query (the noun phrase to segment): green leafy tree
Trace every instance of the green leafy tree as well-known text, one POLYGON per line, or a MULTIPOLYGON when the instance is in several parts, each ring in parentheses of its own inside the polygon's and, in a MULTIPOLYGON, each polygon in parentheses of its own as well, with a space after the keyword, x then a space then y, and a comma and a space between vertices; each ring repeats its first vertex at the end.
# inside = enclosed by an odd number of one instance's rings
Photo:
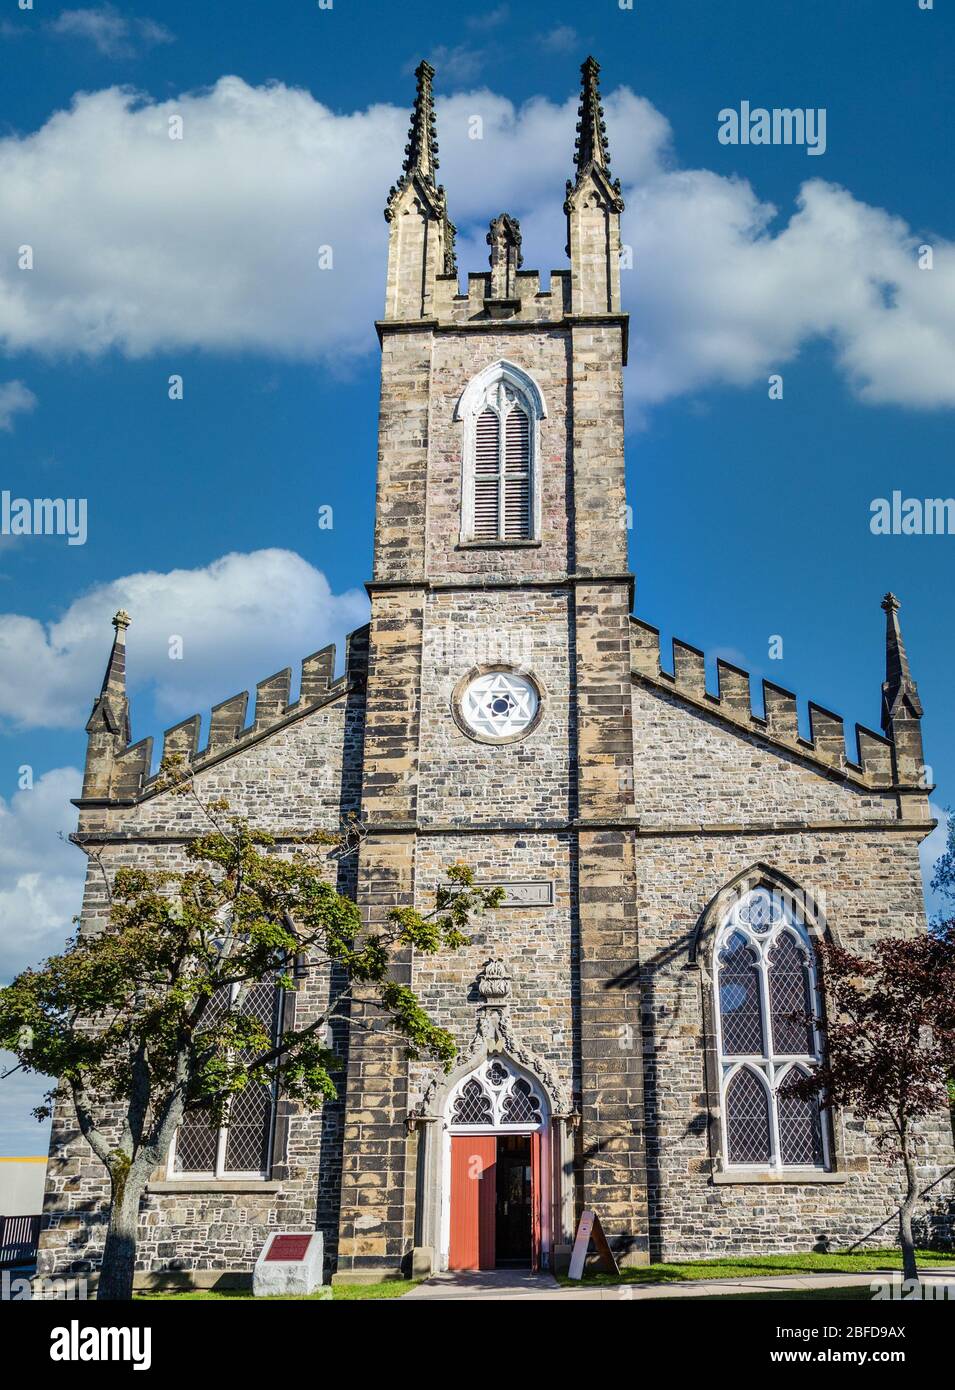
POLYGON ((823 949, 823 971, 829 1005, 829 1021, 816 1019, 826 1039, 825 1060, 807 1077, 784 1084, 784 1092, 804 1098, 818 1098, 824 1108, 846 1106, 857 1118, 876 1122, 881 1144, 902 1167, 906 1191, 899 1212, 899 1229, 905 1279, 917 1279, 913 1218, 919 1192, 916 1164, 919 1121, 938 1113, 946 1104, 946 1084, 955 1060, 955 923, 950 922, 912 938, 884 938, 876 942, 870 955, 862 956, 829 942, 823 949))
MULTIPOLYGON (((400 1036, 410 1057, 427 1057, 449 1068, 456 1051, 452 1037, 430 1019, 412 990, 392 978, 395 955, 410 948, 428 954, 463 946, 472 915, 499 903, 502 891, 477 889, 467 865, 451 865, 428 913, 396 907, 382 929, 363 930, 357 905, 328 884, 329 859, 356 851, 363 832, 355 821, 338 837, 320 833, 300 838, 290 852, 276 852, 274 837, 229 815, 226 802, 202 805, 190 780, 167 768, 176 791, 193 796, 209 818, 210 830, 187 844, 185 868, 177 872, 121 868, 111 880, 102 865, 109 901, 108 921, 102 931, 78 933, 65 950, 0 990, 0 1046, 15 1052, 21 1069, 55 1077, 72 1102, 79 1129, 109 1174, 109 1213, 97 1298, 131 1298, 140 1206, 147 1182, 165 1157, 184 1115, 203 1111, 216 1126, 227 1122, 230 1100, 249 1085, 278 1085, 284 1095, 311 1109, 336 1096, 333 1074, 340 1064, 327 1043, 333 1020, 400 1036), (276 1037, 245 1005, 251 989, 264 980, 295 991, 304 972, 333 970, 342 983, 324 1013, 276 1037), (363 1001, 360 1025, 349 1014, 356 995, 363 1001)), ((55 1090, 35 1113, 43 1119, 51 1113, 55 1090)))

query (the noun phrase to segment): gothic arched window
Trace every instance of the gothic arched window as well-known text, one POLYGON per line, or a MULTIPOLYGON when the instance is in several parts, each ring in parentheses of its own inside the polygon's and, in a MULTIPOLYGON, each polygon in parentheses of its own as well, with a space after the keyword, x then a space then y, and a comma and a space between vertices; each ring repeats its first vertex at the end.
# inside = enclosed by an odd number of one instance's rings
MULTIPOLYGON (((276 1094, 275 1086, 250 1079, 245 1087, 231 1095, 224 1125, 217 1126, 203 1110, 187 1112, 173 1142, 169 1172, 173 1178, 231 1178, 269 1177, 276 1094)), ((283 991, 270 979, 252 984, 241 1005, 241 1012, 258 1020, 276 1038, 283 991)), ((213 995, 207 1008, 207 1017, 210 1024, 226 1010, 225 989, 213 995)), ((238 987, 231 986, 231 1001, 236 1000, 238 987)))
POLYGON ((452 1093, 447 1110, 449 1124, 452 1128, 478 1126, 491 1127, 497 1129, 512 1126, 537 1129, 544 1123, 546 1103, 542 1092, 529 1078, 520 1074, 507 1058, 497 1056, 479 1065, 452 1093))
POLYGON ((508 362, 499 362, 483 371, 471 381, 459 401, 455 416, 464 424, 461 515, 461 539, 463 543, 504 544, 538 539, 540 530, 539 425, 546 412, 540 390, 526 373, 508 362))
POLYGON ((827 1140, 817 1100, 802 1101, 786 1093, 786 1081, 796 1074, 806 1075, 822 1058, 817 1022, 820 1012, 814 953, 803 918, 789 897, 762 886, 745 893, 724 916, 714 944, 714 969, 724 1160, 727 1167, 827 1167, 827 1140))

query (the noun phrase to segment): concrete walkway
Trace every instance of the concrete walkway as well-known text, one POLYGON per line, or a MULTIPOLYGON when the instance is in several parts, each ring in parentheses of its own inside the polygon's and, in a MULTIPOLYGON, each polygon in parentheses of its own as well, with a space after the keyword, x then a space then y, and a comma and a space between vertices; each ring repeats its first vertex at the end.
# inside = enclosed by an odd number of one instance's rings
MULTIPOLYGON (((434 1276, 405 1295, 403 1300, 467 1300, 496 1301, 517 1299, 591 1301, 633 1301, 770 1292, 806 1291, 845 1287, 861 1287, 860 1299, 872 1298, 869 1286, 877 1281, 902 1278, 898 1271, 878 1270, 848 1274, 828 1273, 648 1284, 561 1286, 550 1274, 532 1274, 528 1271, 495 1270, 491 1271, 442 1273, 434 1276)), ((955 1301, 955 1270, 948 1268, 920 1271, 922 1282, 948 1286, 948 1300, 955 1301)))

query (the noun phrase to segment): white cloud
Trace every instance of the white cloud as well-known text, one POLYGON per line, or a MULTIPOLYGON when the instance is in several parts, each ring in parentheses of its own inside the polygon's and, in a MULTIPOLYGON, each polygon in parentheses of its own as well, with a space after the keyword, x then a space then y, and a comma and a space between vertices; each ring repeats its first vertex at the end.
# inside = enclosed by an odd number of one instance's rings
POLYGON ((0 981, 7 981, 28 965, 37 964, 48 955, 61 949, 72 931, 72 917, 79 912, 86 861, 84 854, 64 838, 75 828, 76 812, 69 802, 80 793, 82 779, 79 770, 65 766, 37 776, 32 789, 18 791, 8 802, 0 796, 0 981))
POLYGON ((504 3, 489 11, 484 11, 467 19, 466 23, 468 28, 474 30, 484 30, 496 28, 506 23, 510 17, 510 10, 508 5, 504 3))
POLYGON ((141 49, 174 41, 174 37, 166 27, 152 19, 124 16, 111 3, 100 6, 63 11, 48 27, 55 36, 66 38, 79 38, 89 41, 105 57, 118 59, 132 57, 141 49))
POLYGON ((558 54, 573 52, 578 46, 580 41, 576 31, 571 25, 558 25, 546 33, 540 40, 541 46, 547 51, 558 54))
MULTIPOLYGON (((191 346, 216 351, 250 350, 330 361, 372 349, 370 325, 383 300, 386 231, 380 210, 398 172, 408 127, 408 109, 381 105, 337 115, 307 93, 278 84, 257 88, 227 76, 207 90, 156 103, 119 88, 84 94, 31 135, 0 140, 0 242, 34 245, 38 278, 8 267, 0 273, 0 339, 8 348, 95 353, 114 347, 133 356, 191 346), (334 269, 319 270, 318 247, 333 247, 334 269), (168 139, 168 119, 182 116, 184 139, 168 139)), ((816 177, 802 184, 791 215, 780 215, 744 180, 675 167, 668 122, 650 103, 622 87, 604 99, 613 160, 628 202, 623 239, 634 248, 635 268, 623 275, 626 306, 633 314, 629 393, 639 407, 715 385, 748 385, 780 369, 813 339, 827 339, 850 388, 864 401, 927 407, 955 404, 955 257, 952 242, 933 236, 934 270, 917 269, 918 238, 903 221, 816 177)), ((576 95, 559 106, 538 97, 519 107, 485 89, 438 100, 441 170, 459 235, 461 273, 485 267, 488 218, 504 208, 521 218, 526 266, 565 266, 562 198, 573 150, 576 95), (483 120, 483 139, 470 139, 475 114, 483 120)))
POLYGON ((269 548, 247 554, 229 553, 204 568, 130 574, 99 586, 73 602, 59 621, 45 626, 33 618, 13 613, 0 614, 0 717, 16 727, 73 727, 86 716, 101 682, 112 635, 110 621, 117 608, 126 608, 134 618, 128 634, 128 676, 131 690, 151 687, 159 716, 176 720, 207 709, 245 686, 295 662, 367 621, 367 600, 360 590, 334 594, 323 574, 295 553, 269 548), (182 638, 183 659, 170 660, 170 637, 182 638))
MULTIPOLYGON (((81 851, 65 839, 76 823, 76 812, 69 801, 80 793, 82 777, 79 769, 67 767, 51 770, 36 778, 32 789, 18 791, 8 802, 0 796, 0 984, 6 983, 27 966, 35 965, 63 948, 73 931, 73 917, 80 911, 87 860, 81 851)), ((48 1078, 18 1071, 4 1077, 17 1063, 12 1054, 0 1053, 0 1154, 43 1154, 49 1140, 49 1122, 40 1127, 30 1114, 50 1086, 48 1078)))
POLYGON ((450 83, 460 83, 472 80, 481 70, 485 63, 486 55, 483 50, 464 44, 453 46, 440 45, 432 51, 431 60, 432 65, 443 74, 446 81, 450 83))
POLYGON ((19 379, 0 384, 0 430, 8 432, 12 430, 14 416, 18 413, 28 413, 34 409, 37 403, 36 395, 19 379))
POLYGON ((0 1152, 3 1156, 42 1155, 48 1151, 52 1121, 38 1122, 30 1113, 40 1103, 51 1084, 46 1078, 16 1070, 16 1059, 12 1054, 0 1051, 0 1152))

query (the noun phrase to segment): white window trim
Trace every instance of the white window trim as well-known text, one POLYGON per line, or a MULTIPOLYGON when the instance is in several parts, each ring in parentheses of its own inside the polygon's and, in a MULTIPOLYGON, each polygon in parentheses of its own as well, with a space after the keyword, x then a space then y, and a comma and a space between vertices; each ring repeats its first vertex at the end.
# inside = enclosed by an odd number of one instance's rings
POLYGON ((717 1055, 720 1075, 719 1090, 722 1166, 726 1173, 772 1174, 832 1171, 832 1159, 829 1128, 822 1111, 819 1118, 823 1161, 819 1165, 783 1164, 779 1137, 778 1092, 787 1072, 795 1067, 807 1072, 823 1059, 823 1040, 816 1021, 821 1017, 821 1000, 815 954, 805 923, 784 894, 767 884, 756 886, 737 900, 726 914, 715 936, 712 963, 717 1055), (810 992, 814 1021, 812 1026, 814 1053, 778 1055, 774 1052, 769 987, 769 955, 778 938, 786 931, 794 936, 802 951, 807 954, 810 972, 810 992), (728 939, 738 932, 756 949, 758 960, 757 970, 764 1051, 760 1054, 724 1054, 719 972, 719 956, 728 939), (728 1086, 737 1072, 745 1067, 754 1073, 769 1093, 770 1158, 769 1163, 745 1164, 729 1160, 726 1098, 728 1086), (740 907, 759 892, 768 893, 783 910, 782 920, 763 933, 755 932, 739 918, 740 907))
MULTIPOLYGON (((259 1170, 228 1170, 225 1165, 228 1130, 228 1125, 222 1125, 217 1132, 216 1162, 214 1170, 198 1170, 178 1171, 175 1166, 177 1132, 170 1146, 167 1170, 168 1181, 188 1183, 198 1181, 269 1180, 271 1172, 270 1167, 259 1170)), ((276 1115, 274 1082, 271 1093, 270 1114, 267 1151, 270 1155, 274 1139, 276 1115)))
MULTIPOLYGON (((470 381, 458 400, 453 419, 462 423, 461 516, 460 543, 504 547, 539 542, 541 536, 540 424, 547 416, 546 404, 539 386, 529 374, 511 362, 502 359, 483 370, 470 381), (478 539, 475 535, 474 501, 475 481, 476 423, 479 415, 491 401, 494 390, 501 383, 509 385, 518 397, 528 416, 529 535, 519 540, 502 537, 503 523, 499 522, 498 538, 478 539)), ((503 420, 501 419, 500 472, 503 477, 504 463, 503 420)), ((499 486, 499 515, 503 515, 504 495, 502 482, 499 486)))

